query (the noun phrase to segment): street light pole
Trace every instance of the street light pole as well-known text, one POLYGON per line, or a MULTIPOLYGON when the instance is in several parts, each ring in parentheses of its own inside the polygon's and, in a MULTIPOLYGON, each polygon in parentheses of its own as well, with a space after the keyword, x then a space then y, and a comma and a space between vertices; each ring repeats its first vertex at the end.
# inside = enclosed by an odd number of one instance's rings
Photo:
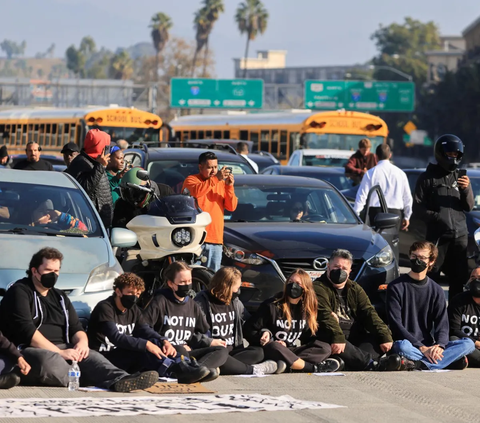
POLYGON ((397 69, 393 67, 389 66, 384 66, 370 65, 369 68, 372 69, 380 69, 389 70, 405 78, 409 81, 411 82, 413 81, 413 77, 412 76, 397 69))

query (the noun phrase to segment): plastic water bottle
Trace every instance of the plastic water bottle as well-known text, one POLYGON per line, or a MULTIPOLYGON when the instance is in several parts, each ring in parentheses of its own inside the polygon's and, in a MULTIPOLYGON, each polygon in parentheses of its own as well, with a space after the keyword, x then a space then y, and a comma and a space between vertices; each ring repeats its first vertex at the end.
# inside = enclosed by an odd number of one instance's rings
POLYGON ((78 391, 80 384, 80 376, 81 374, 77 361, 73 361, 72 364, 69 369, 68 374, 68 390, 71 391, 78 391))

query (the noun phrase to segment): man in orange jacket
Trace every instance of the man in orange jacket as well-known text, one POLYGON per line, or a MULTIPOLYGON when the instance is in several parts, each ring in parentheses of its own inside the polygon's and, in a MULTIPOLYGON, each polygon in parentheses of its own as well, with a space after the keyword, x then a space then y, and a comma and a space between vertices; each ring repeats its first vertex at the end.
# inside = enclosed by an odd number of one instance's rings
POLYGON ((201 209, 211 214, 212 222, 206 229, 207 235, 203 249, 203 255, 206 259, 205 265, 216 272, 221 267, 224 225, 224 210, 235 211, 238 201, 234 191, 234 177, 230 169, 224 167, 218 171, 218 160, 214 152, 204 152, 199 157, 199 174, 188 176, 184 182, 182 190, 187 188, 192 196, 196 198, 201 209))

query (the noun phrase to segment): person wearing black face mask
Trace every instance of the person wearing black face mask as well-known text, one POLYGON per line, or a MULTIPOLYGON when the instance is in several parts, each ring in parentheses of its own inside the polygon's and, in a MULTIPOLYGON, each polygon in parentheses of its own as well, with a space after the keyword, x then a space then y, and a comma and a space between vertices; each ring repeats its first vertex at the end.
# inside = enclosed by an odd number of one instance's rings
POLYGON ((340 249, 333 252, 328 264, 326 273, 313 283, 318 300, 318 320, 322 330, 318 333, 319 338, 330 344, 332 351, 332 357, 340 357, 345 363, 345 368, 349 370, 362 371, 366 370, 389 371, 406 370, 409 364, 397 354, 388 354, 392 347, 393 341, 390 331, 371 304, 363 288, 349 278, 353 261, 353 256, 349 251, 340 249))
POLYGON ((426 241, 416 241, 410 248, 411 271, 407 274, 401 276, 387 286, 387 310, 388 320, 395 342, 392 350, 414 363, 415 368, 426 370, 432 370, 448 368, 453 369, 464 369, 468 363, 465 356, 474 350, 475 346, 472 340, 464 337, 460 339, 449 342, 449 325, 445 297, 443 290, 438 284, 427 276, 427 272, 434 266, 438 251, 435 245, 426 241))
POLYGON ((264 359, 263 348, 256 346, 244 347, 243 325, 249 315, 239 298, 242 275, 238 269, 231 267, 223 267, 216 272, 211 281, 207 290, 202 291, 195 296, 195 300, 200 306, 210 326, 210 333, 213 338, 224 340, 229 353, 226 363, 220 367, 221 375, 262 374, 282 373, 282 367, 272 360, 261 363, 264 359))
POLYGON ((179 354, 189 357, 195 357, 200 365, 205 366, 209 369, 209 374, 200 381, 204 382, 216 379, 219 375, 219 368, 224 365, 228 357, 228 351, 226 347, 226 341, 222 339, 214 339, 211 335, 209 325, 199 305, 188 295, 192 288, 192 274, 191 269, 185 262, 177 261, 169 265, 162 275, 167 287, 158 291, 148 306, 145 311, 145 318, 147 322, 155 331, 169 340, 179 354))
POLYGON ((18 346, 22 346, 22 353, 33 368, 30 372, 21 376, 22 382, 28 385, 68 386, 68 370, 72 361, 77 361, 82 375, 82 384, 92 385, 120 392, 129 392, 136 389, 144 389, 153 385, 158 379, 158 374, 155 370, 132 375, 117 367, 97 351, 90 350, 87 336, 67 295, 64 291, 55 288, 63 257, 59 250, 47 247, 42 249, 32 256, 27 273, 28 277, 14 283, 5 295, 0 307, 0 323, 4 331, 12 336, 12 341, 18 346))
POLYGON ((438 256, 436 262, 429 275, 432 279, 437 281, 442 270, 448 278, 450 299, 463 291, 463 284, 468 280, 468 260, 467 256, 468 234, 465 212, 470 212, 475 204, 472 188, 468 175, 461 176, 458 169, 464 154, 464 146, 462 141, 454 135, 448 134, 442 136, 435 141, 434 151, 437 164, 430 163, 425 172, 420 175, 417 181, 413 201, 413 213, 415 218, 426 223, 426 240, 436 245, 438 249, 438 256))
POLYGON ((283 292, 263 302, 255 313, 247 322, 245 326, 246 337, 250 344, 262 346, 267 359, 274 360, 293 371, 316 373, 321 372, 334 372, 341 369, 342 364, 340 360, 329 358, 331 352, 330 345, 315 338, 318 329, 317 316, 317 301, 310 276, 303 269, 296 269, 289 277, 285 284, 283 292))
POLYGON ((470 338, 475 344, 475 350, 467 355, 468 363, 468 367, 480 368, 480 266, 472 271, 467 287, 466 291, 458 295, 449 302, 448 310, 450 330, 450 341, 454 341, 466 337, 470 338))
POLYGON ((173 372, 180 383, 194 383, 206 376, 210 372, 204 367, 193 367, 187 362, 183 361, 175 349, 168 340, 160 335, 145 323, 142 311, 137 305, 138 298, 145 289, 144 282, 141 278, 132 273, 124 273, 115 279, 113 295, 97 304, 93 311, 89 322, 88 333, 90 347, 103 355, 111 362, 118 367, 132 373, 143 370, 156 370, 160 376, 171 376, 173 372))

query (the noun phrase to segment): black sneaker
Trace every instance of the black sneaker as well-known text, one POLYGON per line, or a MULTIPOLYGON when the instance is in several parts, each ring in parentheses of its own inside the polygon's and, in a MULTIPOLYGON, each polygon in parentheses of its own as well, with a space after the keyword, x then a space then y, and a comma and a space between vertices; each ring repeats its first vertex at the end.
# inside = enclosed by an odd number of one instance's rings
POLYGON ((210 370, 206 366, 201 366, 196 363, 196 365, 192 365, 191 362, 181 361, 176 363, 169 368, 171 372, 171 376, 173 376, 177 379, 178 383, 184 384, 188 384, 195 383, 203 379, 210 374, 210 370))
POLYGON ((212 368, 210 369, 206 368, 207 370, 207 375, 199 381, 204 382, 209 382, 214 380, 218 378, 220 374, 220 369, 218 368, 212 368))
POLYGON ((402 371, 409 371, 418 370, 419 368, 419 363, 408 359, 404 357, 401 357, 401 366, 399 370, 402 371))
POLYGON ((401 357, 397 354, 392 354, 387 356, 382 356, 378 361, 374 362, 373 367, 372 365, 372 370, 379 371, 398 371, 401 369, 402 361, 401 357))
POLYGON ((468 367, 468 360, 467 356, 465 356, 447 366, 446 369, 453 370, 463 370, 468 367))
POLYGON ((155 371, 145 371, 147 372, 138 373, 131 375, 127 376, 113 384, 109 389, 116 392, 122 392, 127 393, 136 390, 141 390, 146 389, 154 385, 158 381, 159 377, 158 373, 155 371))
POLYGON ((0 389, 9 389, 19 385, 21 380, 19 375, 13 372, 2 375, 0 375, 0 389))
POLYGON ((328 358, 322 362, 318 363, 314 365, 315 370, 313 371, 316 373, 322 373, 335 372, 339 370, 341 366, 341 364, 338 359, 334 358, 328 358))

